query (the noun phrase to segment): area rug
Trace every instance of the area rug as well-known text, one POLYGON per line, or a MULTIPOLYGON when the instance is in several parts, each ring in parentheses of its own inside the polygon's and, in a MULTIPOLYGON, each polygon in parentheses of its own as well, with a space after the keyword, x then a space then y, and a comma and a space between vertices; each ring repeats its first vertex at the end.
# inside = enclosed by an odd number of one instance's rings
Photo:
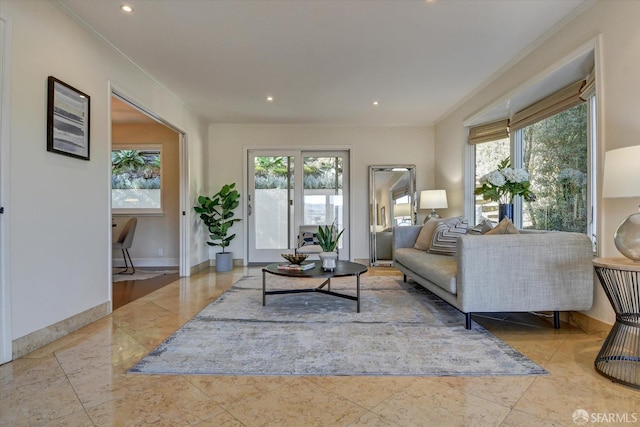
POLYGON ((137 270, 133 275, 125 274, 113 274, 112 279, 113 282, 127 281, 136 280, 145 280, 163 275, 172 274, 178 273, 178 270, 160 270, 156 271, 148 270, 137 270))
MULTIPOLYGON (((541 375, 546 371, 475 323, 472 330, 465 330, 463 315, 418 285, 403 282, 400 277, 380 276, 362 276, 361 312, 357 314, 355 301, 318 293, 267 295, 267 306, 262 306, 261 277, 245 276, 134 366, 129 372, 151 374, 253 375, 291 375, 452 376, 541 375)), ((317 286, 321 281, 317 279, 293 279, 267 275, 268 290, 317 286)), ((332 291, 355 294, 355 278, 332 279, 332 291)))

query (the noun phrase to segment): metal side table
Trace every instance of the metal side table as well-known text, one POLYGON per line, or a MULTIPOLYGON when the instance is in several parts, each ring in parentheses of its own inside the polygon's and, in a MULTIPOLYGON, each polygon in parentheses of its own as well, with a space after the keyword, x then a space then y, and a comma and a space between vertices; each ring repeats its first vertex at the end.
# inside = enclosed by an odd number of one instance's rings
POLYGON ((640 264, 626 258, 598 258, 593 261, 595 271, 604 290, 614 309, 616 316, 616 320, 599 353, 594 363, 597 372, 615 382, 640 389, 640 264))

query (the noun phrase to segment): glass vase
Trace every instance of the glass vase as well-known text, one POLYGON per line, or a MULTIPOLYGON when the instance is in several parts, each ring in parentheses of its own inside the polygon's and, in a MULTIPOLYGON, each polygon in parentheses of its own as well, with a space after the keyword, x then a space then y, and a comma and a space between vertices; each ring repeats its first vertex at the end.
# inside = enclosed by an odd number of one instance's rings
POLYGON ((513 203, 502 204, 502 202, 499 206, 498 215, 499 213, 498 219, 499 223, 503 218, 507 217, 513 223, 514 207, 513 203))

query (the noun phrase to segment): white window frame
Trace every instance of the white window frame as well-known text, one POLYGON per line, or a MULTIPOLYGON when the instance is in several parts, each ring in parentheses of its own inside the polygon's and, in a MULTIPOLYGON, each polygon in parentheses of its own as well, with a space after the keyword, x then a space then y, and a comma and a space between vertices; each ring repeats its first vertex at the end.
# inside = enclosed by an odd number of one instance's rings
MULTIPOLYGON (((587 186, 587 198, 590 208, 587 215, 587 221, 588 225, 586 233, 593 243, 593 251, 597 253, 597 221, 598 201, 596 193, 597 171, 597 151, 596 147, 597 139, 597 111, 596 96, 594 95, 587 100, 587 132, 588 138, 587 147, 589 162, 588 170, 589 174, 587 186)), ((476 163, 475 150, 476 145, 466 144, 465 159, 465 169, 466 173, 465 186, 465 217, 470 218, 475 218, 475 167, 476 163)), ((511 133, 511 158, 513 167, 519 168, 523 167, 523 156, 522 129, 511 133)), ((514 226, 522 228, 522 198, 514 198, 514 226)))

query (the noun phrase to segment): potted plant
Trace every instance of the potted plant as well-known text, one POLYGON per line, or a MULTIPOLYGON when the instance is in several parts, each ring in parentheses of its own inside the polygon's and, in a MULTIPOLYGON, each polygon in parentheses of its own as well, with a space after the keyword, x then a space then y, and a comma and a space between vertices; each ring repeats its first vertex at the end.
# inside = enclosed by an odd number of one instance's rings
POLYGON ((210 197, 204 196, 199 196, 198 200, 199 206, 194 207, 195 212, 200 214, 200 218, 208 228, 210 241, 206 243, 211 246, 220 246, 223 251, 216 254, 216 271, 220 272, 229 271, 233 268, 233 254, 224 250, 236 236, 236 234, 229 235, 229 229, 237 222, 241 221, 241 219, 233 218, 235 209, 240 205, 240 194, 235 188, 235 183, 224 185, 217 193, 210 197))
POLYGON ((317 235, 318 243, 323 251, 318 255, 322 261, 323 270, 334 270, 336 266, 336 261, 338 257, 337 250, 337 245, 340 238, 344 231, 344 228, 339 233, 334 221, 331 225, 319 226, 317 235))

